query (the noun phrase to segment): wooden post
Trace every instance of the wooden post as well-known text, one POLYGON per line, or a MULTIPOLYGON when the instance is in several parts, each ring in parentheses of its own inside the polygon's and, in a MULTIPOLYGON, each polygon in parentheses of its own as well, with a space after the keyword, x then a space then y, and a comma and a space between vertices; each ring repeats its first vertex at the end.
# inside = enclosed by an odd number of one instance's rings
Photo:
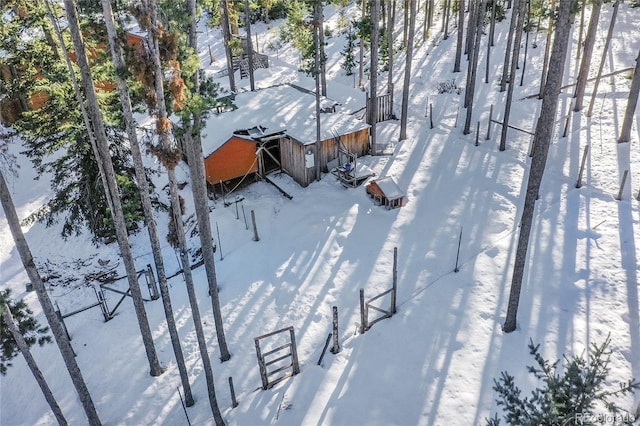
POLYGON ((589 145, 586 145, 584 149, 579 172, 578 178, 575 187, 579 189, 582 185, 582 181, 583 173, 589 149, 589 145))
POLYGON ((331 340, 332 334, 333 333, 329 333, 324 345, 321 355, 318 361, 317 365, 321 366, 322 361, 324 357, 329 344, 331 340))
POLYGON ((491 127, 493 116, 493 104, 491 104, 490 109, 489 118, 487 128, 487 132, 485 140, 489 140, 491 136, 491 127))
POLYGON ((230 390, 231 397, 232 401, 232 408, 236 408, 239 405, 236 399, 235 391, 234 389, 233 380, 231 376, 229 376, 228 379, 230 390))
POLYGON ((152 300, 156 300, 160 297, 154 273, 152 268, 150 264, 148 264, 146 274, 147 274, 148 284, 150 291, 151 298, 152 300))
POLYGON ((360 288, 360 313, 361 319, 360 334, 364 334, 366 330, 366 321, 365 308, 364 289, 360 288))
POLYGON ((562 137, 566 137, 568 133, 568 129, 570 122, 572 107, 566 117, 565 125, 562 137))
POLYGON ((268 379, 266 367, 264 364, 264 360, 262 356, 260 347, 259 338, 254 338, 254 342, 256 350, 262 384, 262 389, 265 390, 268 388, 268 379))
POLYGON ((293 327, 290 327, 289 331, 290 331, 291 346, 292 364, 293 371, 293 375, 297 375, 300 371, 297 352, 297 348, 294 331, 293 327))
POLYGON ((475 141, 475 146, 479 146, 479 139, 480 125, 480 121, 478 121, 477 124, 476 134, 475 141))
POLYGON ((251 217, 253 226, 254 234, 254 241, 259 241, 260 239, 258 235, 257 225, 256 223, 255 214, 254 210, 251 210, 251 217))
POLYGON ((248 230, 248 224, 245 212, 244 206, 245 205, 241 204, 241 208, 243 213, 244 223, 245 221, 245 229, 248 230))
POLYGON ((458 264, 461 242, 463 228, 461 227, 459 238, 456 260, 454 271, 455 273, 459 272, 458 264))
POLYGON ((218 239, 218 243, 220 254, 220 260, 222 261, 223 259, 222 248, 220 236, 219 229, 217 222, 216 223, 216 228, 218 239))
POLYGON ((459 114, 460 108, 458 104, 457 109, 456 116, 454 124, 454 127, 458 128, 457 127, 459 114))
POLYGON ((210 60, 210 66, 214 61, 214 57, 211 50, 211 46, 209 45, 208 44, 208 48, 210 60))
POLYGON ((396 301, 397 302, 396 296, 397 288, 397 247, 394 247, 393 275, 392 287, 391 298, 391 315, 394 315, 397 311, 396 301))
POLYGON ((332 310, 333 312, 333 346, 331 350, 332 353, 335 354, 339 353, 341 349, 339 345, 338 322, 338 310, 337 306, 333 306, 332 310))
POLYGON ((620 186, 619 192, 617 198, 616 196, 616 200, 622 200, 622 194, 626 181, 627 176, 628 174, 628 170, 625 170, 623 174, 622 180, 620 186))
POLYGON ((433 112, 432 103, 430 103, 429 106, 430 128, 432 129, 434 128, 433 121, 433 112))

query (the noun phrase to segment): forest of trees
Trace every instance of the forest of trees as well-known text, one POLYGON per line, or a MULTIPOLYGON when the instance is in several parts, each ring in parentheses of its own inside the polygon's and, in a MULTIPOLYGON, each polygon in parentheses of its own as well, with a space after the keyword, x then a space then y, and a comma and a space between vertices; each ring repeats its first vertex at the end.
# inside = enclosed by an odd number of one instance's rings
MULTIPOLYGON (((180 256, 208 390, 209 401, 216 424, 224 424, 216 397, 212 368, 194 288, 183 218, 184 202, 179 193, 175 168, 181 161, 187 160, 221 361, 230 359, 219 301, 200 131, 208 115, 214 114, 222 91, 204 74, 198 61, 197 23, 204 18, 208 26, 222 29, 230 89, 236 88, 232 59, 242 47, 235 35, 250 28, 257 21, 281 20, 279 44, 289 43, 300 52, 300 70, 316 79, 318 96, 327 94, 325 39, 332 31, 324 27, 322 8, 330 4, 341 11, 355 2, 347 0, 212 0, 196 1, 154 0, 110 1, 65 0, 63 5, 49 0, 6 0, 2 4, 0 87, 3 120, 9 123, 0 148, 16 137, 24 142, 24 151, 39 174, 51 175, 51 196, 46 205, 26 219, 51 225, 62 220, 62 237, 89 231, 97 245, 116 242, 124 264, 151 376, 162 374, 145 311, 129 242, 130 235, 146 227, 159 281, 166 320, 187 406, 194 404, 171 303, 161 250, 161 239, 165 237, 180 256), (152 171, 144 166, 143 156, 148 150, 157 158, 168 181, 169 204, 161 204, 150 179, 152 171), (154 118, 154 130, 139 134, 133 113, 143 112, 154 118), (169 213, 171 230, 167 236, 159 236, 155 218, 169 213), (144 35, 142 45, 129 42, 126 28, 133 23, 144 35)), ((557 111, 571 25, 585 27, 579 74, 575 86, 573 109, 579 112, 590 100, 585 94, 600 11, 605 6, 619 7, 620 0, 472 0, 357 0, 358 16, 343 16, 340 25, 346 36, 340 66, 345 75, 357 75, 359 85, 373 100, 385 90, 393 96, 394 56, 405 58, 402 98, 398 112, 401 124, 400 141, 406 138, 413 50, 439 30, 446 36, 457 28, 454 73, 466 71, 464 134, 471 134, 475 88, 483 71, 479 60, 481 45, 491 49, 496 22, 509 19, 508 42, 500 79, 491 83, 506 93, 500 150, 506 150, 506 136, 514 86, 524 79, 526 51, 521 51, 522 39, 533 31, 547 34, 543 75, 527 77, 540 81, 541 106, 535 132, 533 154, 522 213, 507 313, 503 331, 514 331, 535 205, 539 193, 557 111), (584 23, 584 9, 589 8, 591 20, 584 23), (415 26, 424 15, 422 32, 415 26)), ((26 242, 4 178, 10 158, 0 164, 0 197, 14 240, 91 425, 101 422, 26 242)), ((25 339, 6 340, 3 328, 3 365, 20 351, 27 357, 30 345, 46 342, 45 329, 28 319, 29 313, 7 293, 0 293, 4 324, 15 324, 25 339)), ((634 72, 619 143, 628 142, 640 86, 640 72, 634 72)), ((371 122, 371 154, 377 154, 376 123, 371 122)), ((58 406, 47 398, 61 425, 65 422, 58 406)))

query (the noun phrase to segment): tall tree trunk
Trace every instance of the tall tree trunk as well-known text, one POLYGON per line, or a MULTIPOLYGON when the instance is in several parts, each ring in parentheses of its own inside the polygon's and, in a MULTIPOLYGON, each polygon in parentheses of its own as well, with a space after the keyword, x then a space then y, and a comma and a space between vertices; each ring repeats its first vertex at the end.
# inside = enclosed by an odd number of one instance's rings
POLYGON ((372 28, 371 39, 371 53, 370 76, 370 100, 369 104, 370 108, 371 126, 370 132, 371 140, 371 153, 376 156, 377 152, 377 117, 378 113, 377 96, 377 84, 378 62, 379 40, 379 18, 380 0, 373 0, 371 11, 372 28))
POLYGON ((425 6, 423 26, 423 41, 426 41, 429 35, 429 13, 431 2, 433 0, 425 0, 425 6))
MULTIPOLYGON (((509 81, 510 61, 512 51, 513 41, 515 35, 517 24, 518 13, 519 7, 511 9, 510 25, 507 40, 507 44, 506 48, 501 80, 500 85, 500 92, 505 92, 507 83, 509 81)), ((517 7, 519 2, 525 0, 516 0, 516 5, 517 7)))
POLYGON ((401 116, 401 127, 399 139, 402 140, 406 140, 407 136, 406 128, 407 128, 408 115, 409 93, 413 53, 413 41, 415 34, 416 6, 416 0, 410 0, 410 13, 408 35, 409 42, 407 46, 405 68, 404 72, 403 93, 401 116))
MULTIPOLYGON (((217 278, 215 266, 215 254, 212 243, 213 239, 210 221, 210 215, 208 203, 208 195, 201 138, 202 118, 198 110, 193 113, 193 126, 189 123, 186 134, 187 139, 186 150, 191 176, 192 188, 201 245, 211 300, 218 343, 220 350, 220 358, 222 362, 228 361, 231 357, 226 340, 218 291, 217 278)), ((189 9, 192 17, 189 35, 189 44, 197 53, 196 12, 196 0, 188 0, 189 9)), ((193 75, 194 92, 199 93, 200 88, 199 73, 197 72, 193 75)))
POLYGON ((320 69, 320 77, 321 95, 326 97, 327 95, 326 65, 326 60, 324 31, 324 12, 323 8, 322 1, 320 0, 318 18, 317 16, 318 24, 319 51, 320 69))
MULTIPOLYGON (((359 81, 358 86, 364 90, 364 39, 361 35, 359 43, 359 81)), ((362 0, 361 5, 361 21, 365 20, 366 0, 362 0)))
POLYGON ((541 99, 543 98, 543 94, 546 83, 547 72, 549 64, 549 55, 551 50, 552 42, 552 38, 554 23, 553 18, 556 4, 556 0, 551 0, 551 9, 552 13, 550 13, 549 17, 546 40, 545 49, 543 60, 543 66, 541 76, 541 81, 538 98, 541 99))
POLYGON ((321 67, 321 55, 320 38, 319 34, 320 30, 320 16, 322 13, 320 1, 314 1, 313 8, 314 23, 313 27, 314 59, 314 71, 315 93, 315 110, 316 132, 316 139, 314 157, 315 164, 316 180, 320 181, 321 176, 320 161, 321 127, 321 114, 320 103, 321 85, 320 81, 321 67))
POLYGON ((464 4, 465 0, 459 0, 459 10, 457 34, 456 50, 454 66, 453 72, 460 72, 461 61, 464 39, 464 10, 465 6, 464 4))
POLYGON ((515 39, 513 45, 513 51, 511 57, 511 62, 508 82, 509 84, 503 117, 503 123, 501 127, 501 135, 499 148, 500 152, 506 150, 506 142, 510 115, 510 111, 512 102, 515 83, 516 73, 523 27, 524 17, 524 8, 526 4, 526 0, 519 0, 512 11, 512 13, 518 15, 515 33, 515 39))
MULTIPOLYGON (((220 411, 217 401, 211 363, 208 352, 196 294, 193 279, 182 218, 182 210, 175 172, 175 161, 165 161, 169 185, 172 218, 178 242, 178 249, 186 287, 189 299, 193 321, 206 380, 210 405, 215 422, 219 426, 225 424, 220 411)), ((151 23, 149 34, 154 71, 158 125, 157 125, 160 147, 162 152, 169 157, 179 158, 179 151, 172 139, 172 132, 164 102, 165 97, 164 92, 163 72, 161 67, 158 34, 157 5, 156 0, 149 0, 151 23)), ((188 6, 190 11, 193 6, 188 6)))
POLYGON ((619 143, 629 142, 631 139, 631 130, 640 91, 640 52, 639 52, 634 70, 628 101, 624 117, 620 136, 618 140, 619 143))
POLYGON ((393 80, 394 72, 393 68, 394 62, 393 63, 394 53, 393 51, 394 39, 395 22, 392 5, 392 0, 386 0, 387 12, 387 31, 388 53, 388 76, 387 91, 390 96, 390 110, 393 115, 394 103, 394 85, 393 80))
MULTIPOLYGON (((158 279, 168 329, 184 393, 186 406, 192 406, 194 402, 183 353, 173 311, 156 223, 150 196, 150 190, 144 166, 139 142, 136 131, 136 125, 133 115, 131 102, 126 83, 121 73, 116 73, 116 79, 119 97, 121 103, 126 130, 130 146, 147 228, 158 279)), ((110 0, 101 0, 111 55, 116 69, 125 69, 126 65, 123 58, 123 53, 117 38, 117 34, 110 0)))
POLYGON ((482 0, 480 4, 477 5, 475 33, 472 52, 472 61, 470 61, 469 66, 471 71, 470 78, 467 83, 469 88, 468 95, 469 93, 469 101, 467 106, 465 124, 463 134, 467 135, 471 132, 470 128, 473 108, 473 101, 477 71, 479 53, 482 31, 482 22, 484 17, 484 13, 486 9, 486 0, 482 0))
POLYGON ((598 90, 600 80, 605 61, 606 61, 607 54, 612 37, 617 17, 618 10, 619 8, 620 0, 616 0, 614 4, 613 9, 612 15, 601 58, 598 69, 596 80, 595 80, 591 98, 587 114, 586 113, 587 117, 591 117, 595 100, 598 90))
POLYGON ((404 15, 403 24, 403 33, 402 46, 404 49, 407 45, 408 30, 409 10, 409 4, 410 0, 404 0, 403 3, 403 17, 404 15))
POLYGON ((68 424, 63 414, 61 409, 56 400, 43 375, 30 351, 29 346, 20 332, 18 326, 14 321, 9 305, 6 302, 0 309, 2 312, 2 317, 6 325, 14 339, 18 348, 22 354, 28 366, 37 382, 59 425, 64 426, 68 424))
POLYGON ((229 80, 230 90, 232 92, 236 92, 237 90, 235 79, 234 69, 233 64, 233 56, 230 45, 231 39, 231 34, 229 25, 229 12, 227 0, 220 0, 222 14, 221 25, 223 36, 227 66, 227 71, 229 80))
POLYGON ((584 45, 584 53, 581 62, 574 95, 575 101, 573 110, 577 112, 581 110, 583 106, 583 100, 587 83, 592 55, 595 42, 598 24, 601 8, 602 0, 594 0, 592 4, 592 10, 584 45))
MULTIPOLYGON (((253 48, 252 40, 251 35, 251 25, 249 5, 249 0, 244 0, 244 14, 245 18, 246 40, 248 60, 249 70, 250 85, 251 91, 255 91, 254 65, 253 48)), ((192 22, 191 26, 193 33, 193 39, 196 40, 195 33, 195 22, 192 22)), ((194 9, 195 9, 195 1, 192 1, 194 9)), ((191 34, 189 38, 191 43, 192 38, 191 34)), ((189 0, 188 3, 192 2, 189 0)), ((193 45, 190 47, 194 47, 193 45)), ((194 78, 198 78, 197 76, 194 78)))
POLYGON ((447 40, 449 36, 449 20, 451 4, 451 0, 445 0, 444 9, 443 28, 444 32, 443 39, 447 40))
POLYGON ((0 170, 0 200, 13 238, 18 252, 29 279, 32 284, 63 359, 86 415, 89 424, 93 426, 100 426, 101 422, 88 389, 76 360, 75 355, 62 324, 56 315, 54 306, 49 297, 43 281, 37 269, 30 249, 21 228, 19 219, 8 187, 1 169, 0 170))
POLYGON ((154 345, 138 281, 134 261, 129 244, 124 215, 109 149, 109 145, 90 70, 79 26, 78 18, 74 0, 65 0, 64 3, 69 27, 75 50, 77 62, 81 72, 81 78, 90 118, 100 157, 96 160, 103 163, 104 171, 108 186, 107 194, 113 207, 112 214, 118 243, 125 268, 137 319, 150 368, 150 375, 155 376, 161 375, 163 371, 160 365, 154 345))
MULTIPOLYGON (((469 62, 471 59, 471 55, 469 53, 475 32, 475 28, 476 20, 475 15, 478 5, 476 1, 470 1, 469 6, 469 11, 468 26, 465 41, 465 45, 464 54, 467 55, 467 61, 469 62)), ((465 108, 467 101, 465 98, 465 108)), ((469 72, 469 69, 466 71, 469 72)))
POLYGON ((574 15, 573 6, 574 0, 559 0, 558 18, 556 28, 556 34, 552 50, 541 109, 534 138, 534 145, 533 158, 531 163, 518 240, 517 249, 506 317, 502 330, 507 333, 515 330, 519 302, 535 205, 545 168, 550 143, 552 136, 565 64, 568 42, 574 15))

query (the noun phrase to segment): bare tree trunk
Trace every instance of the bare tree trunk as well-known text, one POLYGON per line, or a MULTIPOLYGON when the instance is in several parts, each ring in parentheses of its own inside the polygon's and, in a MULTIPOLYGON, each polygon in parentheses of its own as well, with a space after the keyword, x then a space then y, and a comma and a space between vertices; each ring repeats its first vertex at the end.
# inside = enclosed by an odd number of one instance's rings
POLYGON ((631 130, 640 91, 640 51, 636 60, 636 64, 633 76, 627 105, 624 117, 620 136, 618 140, 619 143, 629 142, 631 139, 631 130))
MULTIPOLYGON (((171 205, 171 212, 177 238, 181 264, 191 308, 191 312, 206 380, 210 405, 215 422, 219 426, 225 424, 218 406, 216 395, 212 369, 205 338, 196 294, 193 279, 182 218, 182 211, 175 173, 175 161, 165 159, 164 163, 167 171, 171 205)), ((160 53, 158 41, 158 34, 157 5, 156 0, 149 0, 151 24, 149 34, 153 64, 154 68, 157 114, 158 123, 157 127, 161 152, 172 159, 179 158, 179 151, 172 139, 172 133, 170 123, 164 103, 165 98, 163 76, 160 59, 160 53)), ((192 10, 193 5, 189 5, 187 9, 192 10)))
POLYGON ((387 31, 388 53, 388 78, 387 91, 390 95, 391 111, 393 115, 394 103, 394 98, 393 67, 394 63, 393 62, 394 54, 393 49, 395 22, 391 0, 387 0, 387 31))
MULTIPOLYGON (((215 264, 215 254, 212 243, 213 239, 210 221, 207 186, 206 182, 201 138, 202 116, 198 113, 193 114, 193 125, 188 124, 186 134, 186 152, 190 170, 194 202, 203 257, 211 298, 212 308, 220 353, 220 358, 223 363, 231 358, 226 340, 219 297, 215 264)), ((196 0, 188 0, 189 9, 192 17, 189 36, 189 45, 197 52, 196 13, 196 0)), ((194 92, 198 93, 200 89, 199 75, 197 71, 193 76, 194 92)))
POLYGON ((378 111, 377 104, 377 75, 378 69, 379 31, 379 18, 380 0, 373 0, 372 4, 371 15, 372 22, 371 45, 370 83, 370 101, 369 105, 370 107, 371 127, 370 131, 371 141, 371 151, 373 155, 377 155, 377 149, 376 128, 378 111))
POLYGON ((456 50, 454 66, 453 72, 460 72, 462 49, 464 41, 464 16, 465 0, 460 0, 459 3, 457 37, 456 50))
POLYGON ((520 86, 523 86, 525 73, 526 69, 529 41, 529 37, 531 30, 530 26, 531 16, 531 1, 527 0, 527 21, 528 21, 525 41, 524 45, 525 47, 524 54, 523 63, 520 82, 520 86))
POLYGON ((228 7, 227 0, 220 0, 222 15, 221 26, 223 35, 225 50, 227 65, 227 69, 229 81, 230 89, 231 92, 236 92, 237 90, 233 65, 233 56, 231 50, 230 44, 231 38, 231 34, 229 24, 229 11, 228 7))
POLYGON ((443 39, 447 40, 449 36, 449 20, 450 12, 451 0, 445 0, 444 9, 443 14, 444 12, 443 28, 444 32, 443 39))
MULTIPOLYGON (((364 39, 360 36, 359 49, 359 87, 362 88, 364 87, 364 39)), ((361 7, 361 20, 364 20, 365 16, 366 0, 362 0, 361 7)))
POLYGON ((516 256, 508 304, 508 309, 503 329, 506 334, 515 330, 519 302, 535 205, 546 164, 547 157, 556 115, 558 102, 564 70, 568 43, 574 13, 572 7, 575 0, 559 0, 558 20, 556 27, 556 34, 552 50, 541 109, 534 138, 534 145, 533 158, 531 163, 518 240, 516 256))
POLYGON ((428 37, 429 33, 429 18, 431 2, 433 0, 425 0, 425 6, 423 26, 423 40, 426 41, 428 37))
POLYGON ((524 18, 524 8, 526 4, 526 0, 519 0, 511 12, 518 15, 513 46, 509 76, 508 82, 509 84, 503 117, 503 123, 501 127, 501 134, 499 150, 503 152, 506 148, 506 142, 511 106, 513 98, 513 93, 515 84, 516 72, 522 34, 524 18))
POLYGON ((78 396, 85 412, 89 424, 93 426, 100 426, 101 422, 86 384, 65 331, 57 316, 44 284, 37 269, 30 249, 22 231, 12 198, 1 169, 0 170, 0 199, 8 224, 18 252, 29 279, 33 286, 50 328, 55 339, 78 396))
POLYGON ((613 32, 615 25, 620 2, 620 0, 616 0, 614 4, 613 9, 612 15, 601 58, 596 79, 594 85, 590 102, 587 114, 586 115, 591 118, 596 95, 598 91, 599 84, 610 43, 612 38, 613 32))
POLYGON ((407 45, 408 30, 409 8, 409 4, 410 0, 404 0, 403 3, 403 17, 404 15, 403 24, 403 33, 402 46, 404 49, 407 45))
MULTIPOLYGON (((147 228, 158 279, 168 329, 184 393, 186 406, 192 406, 194 403, 183 353, 173 311, 156 223, 150 196, 150 190, 143 162, 141 150, 136 131, 136 125, 133 115, 131 102, 128 92, 126 82, 120 73, 116 73, 117 86, 122 107, 126 130, 130 146, 147 228)), ((123 58, 123 53, 117 39, 117 34, 110 0, 101 0, 110 49, 112 58, 116 69, 124 69, 126 65, 123 58)))
POLYGON ((321 95, 327 97, 326 65, 325 41, 324 36, 324 12, 321 0, 318 7, 319 11, 317 19, 318 19, 318 33, 319 43, 320 77, 321 95))
POLYGON ((580 4, 581 14, 580 20, 579 33, 577 43, 578 48, 576 50, 576 61, 580 60, 579 59, 582 51, 583 50, 578 47, 582 45, 583 40, 584 26, 585 15, 586 5, 586 0, 580 0, 581 6, 580 4))
MULTIPOLYGON (((553 13, 551 13, 549 17, 545 49, 543 60, 543 67, 541 77, 541 82, 538 99, 542 99, 545 85, 546 85, 547 70, 549 65, 549 55, 551 50, 552 42, 551 42, 553 31, 554 24, 553 19, 553 13)), ((551 0, 551 10, 555 11, 556 0, 551 0)))
POLYGON ((14 321, 9 305, 5 302, 4 306, 0 306, 0 310, 2 310, 2 315, 3 319, 15 341, 18 348, 22 354, 27 364, 38 384, 56 419, 61 426, 65 426, 68 424, 63 414, 61 409, 56 400, 43 375, 30 351, 29 346, 20 332, 18 326, 14 321))
MULTIPOLYGON (((249 5, 249 0, 244 0, 244 11, 245 21, 246 37, 249 71, 250 85, 251 91, 255 91, 254 65, 253 48, 252 40, 251 35, 251 25, 249 5)), ((191 26, 194 36, 195 41, 195 22, 191 26)), ((195 0, 193 3, 195 9, 195 0)), ((190 34, 190 40, 192 38, 190 34)))
POLYGON ((314 158, 315 164, 316 180, 320 181, 321 177, 320 160, 321 128, 321 116, 320 101, 321 85, 320 81, 321 67, 321 54, 322 50, 320 46, 320 35, 319 37, 320 27, 319 22, 322 11, 320 1, 315 1, 313 5, 313 12, 314 20, 313 24, 314 62, 315 103, 316 138, 314 158))
POLYGON ((411 74, 413 54, 413 41, 415 34, 416 6, 416 0, 410 0, 410 12, 408 34, 409 42, 407 46, 405 68, 404 72, 403 93, 401 112, 401 126, 399 140, 406 140, 407 136, 408 107, 409 99, 409 89, 411 74))
POLYGON ((602 0, 594 0, 592 4, 592 10, 584 45, 584 53, 581 62, 574 95, 575 101, 573 110, 577 112, 581 110, 583 106, 583 100, 587 83, 592 55, 595 42, 598 24, 601 8, 602 0))
POLYGON ((112 214, 116 232, 116 236, 125 268, 137 319, 150 368, 150 375, 155 376, 161 375, 163 371, 160 365, 153 342, 152 335, 145 310, 134 261, 129 244, 124 215, 109 149, 109 145, 90 70, 79 26, 74 0, 64 0, 68 23, 74 46, 78 65, 81 71, 82 83, 94 134, 100 157, 96 159, 103 164, 106 179, 108 186, 107 195, 113 207, 112 214))
POLYGON ((464 127, 463 134, 467 135, 471 132, 470 128, 473 108, 473 101, 477 71, 480 43, 481 43, 482 27, 482 23, 484 16, 484 12, 486 9, 486 0, 482 0, 477 6, 478 9, 476 15, 475 34, 472 52, 472 61, 469 62, 469 66, 471 70, 470 77, 467 84, 469 88, 468 95, 469 93, 469 100, 466 112, 465 126, 464 127))
MULTIPOLYGON (((514 39, 517 25, 518 12, 519 8, 517 7, 511 10, 511 15, 509 31, 507 39, 507 44, 505 53, 505 57, 503 66, 500 87, 500 92, 505 92, 507 83, 509 81, 510 61, 512 51, 513 39, 514 39)), ((519 2, 525 0, 516 0, 516 7, 519 2)))

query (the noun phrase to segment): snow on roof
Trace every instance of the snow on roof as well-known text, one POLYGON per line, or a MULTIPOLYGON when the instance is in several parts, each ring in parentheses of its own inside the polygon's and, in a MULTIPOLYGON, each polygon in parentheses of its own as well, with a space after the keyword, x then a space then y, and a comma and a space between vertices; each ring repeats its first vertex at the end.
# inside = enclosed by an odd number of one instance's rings
MULTIPOLYGON (((212 115, 205 123, 202 140, 203 154, 205 158, 219 148, 236 131, 249 129, 256 126, 264 127, 266 133, 274 133, 282 131, 302 144, 310 144, 316 142, 315 94, 287 84, 283 84, 251 92, 244 92, 236 95, 234 102, 237 109, 217 115, 212 115)), ((321 113, 321 141, 334 137, 334 132, 340 135, 352 133, 369 127, 369 125, 353 116, 341 113, 321 113)), ((333 107, 337 103, 322 96, 321 101, 321 108, 333 107)))
POLYGON ((399 198, 405 195, 404 193, 396 183, 391 176, 386 176, 378 179, 374 181, 383 192, 387 198, 391 200, 399 198))

